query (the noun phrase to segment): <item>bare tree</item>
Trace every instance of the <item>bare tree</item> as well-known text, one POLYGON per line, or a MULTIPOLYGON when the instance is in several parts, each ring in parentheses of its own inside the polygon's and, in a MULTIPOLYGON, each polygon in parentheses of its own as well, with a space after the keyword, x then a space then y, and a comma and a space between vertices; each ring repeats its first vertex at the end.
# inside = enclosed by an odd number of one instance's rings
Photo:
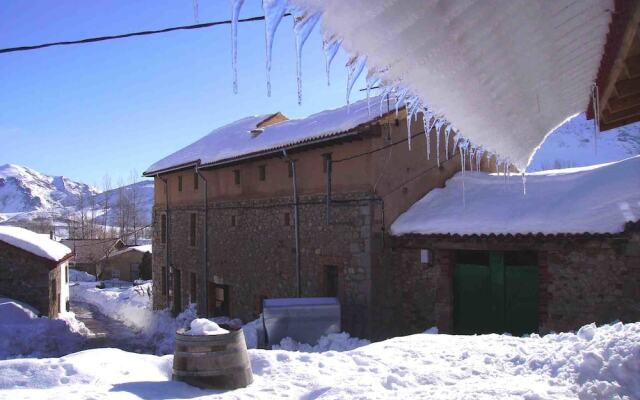
POLYGON ((102 238, 105 238, 107 235, 108 221, 108 217, 111 205, 109 199, 109 193, 107 193, 111 191, 111 177, 107 173, 103 177, 103 183, 102 187, 103 191, 103 203, 102 207, 103 227, 102 238))
POLYGON ((139 197, 138 178, 138 173, 135 169, 131 171, 130 176, 129 196, 130 200, 130 215, 131 217, 134 245, 137 245, 138 241, 138 235, 137 228, 139 216, 140 201, 139 197))

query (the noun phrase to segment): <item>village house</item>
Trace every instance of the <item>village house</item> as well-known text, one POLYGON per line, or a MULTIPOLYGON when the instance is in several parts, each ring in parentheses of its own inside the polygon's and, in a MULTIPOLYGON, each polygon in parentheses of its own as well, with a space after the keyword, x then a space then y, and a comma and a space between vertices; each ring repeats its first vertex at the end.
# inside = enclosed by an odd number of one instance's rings
POLYGON ((22 228, 7 226, 0 226, 0 297, 6 297, 26 303, 38 310, 41 315, 56 318, 60 312, 68 311, 69 291, 69 277, 68 266, 69 260, 73 255, 71 249, 47 237, 22 228))
MULTIPOLYGON (((376 292, 374 288, 380 270, 388 267, 381 264, 383 252, 388 245, 388 228, 394 219, 433 188, 442 187, 447 179, 460 170, 460 160, 452 134, 437 140, 434 128, 430 131, 429 150, 422 120, 413 121, 409 145, 404 108, 396 115, 393 105, 380 116, 378 109, 389 105, 383 99, 372 99, 370 108, 365 100, 334 110, 322 112, 300 120, 288 120, 280 114, 246 118, 215 130, 204 138, 151 166, 144 175, 155 178, 153 257, 154 301, 155 308, 171 307, 176 313, 194 301, 202 315, 230 315, 248 320, 259 316, 263 298, 330 296, 338 298, 342 306, 343 328, 356 335, 371 336, 376 292)), ((495 169, 495 159, 486 154, 479 165, 482 170, 495 169)))
POLYGON ((117 238, 89 239, 75 239, 71 238, 61 240, 61 243, 72 249, 74 256, 71 263, 71 267, 78 270, 86 272, 101 279, 97 274, 97 266, 99 261, 113 253, 128 247, 121 239, 117 238))
POLYGON ((152 245, 141 245, 139 246, 129 246, 115 251, 104 257, 98 262, 97 269, 97 274, 104 280, 110 280, 110 279, 133 282, 133 281, 141 278, 141 267, 145 257, 151 257, 152 245))

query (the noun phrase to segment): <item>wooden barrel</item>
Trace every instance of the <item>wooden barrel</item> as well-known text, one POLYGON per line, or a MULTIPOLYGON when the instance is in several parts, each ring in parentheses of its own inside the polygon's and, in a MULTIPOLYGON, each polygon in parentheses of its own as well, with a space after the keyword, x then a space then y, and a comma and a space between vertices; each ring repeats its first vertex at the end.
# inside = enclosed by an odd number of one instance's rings
POLYGON ((202 335, 196 336, 186 335, 184 329, 178 330, 176 334, 173 368, 173 379, 184 382, 201 388, 234 389, 248 386, 253 382, 253 378, 243 332, 237 328, 221 325, 225 329, 229 330, 229 334, 215 335, 202 335))

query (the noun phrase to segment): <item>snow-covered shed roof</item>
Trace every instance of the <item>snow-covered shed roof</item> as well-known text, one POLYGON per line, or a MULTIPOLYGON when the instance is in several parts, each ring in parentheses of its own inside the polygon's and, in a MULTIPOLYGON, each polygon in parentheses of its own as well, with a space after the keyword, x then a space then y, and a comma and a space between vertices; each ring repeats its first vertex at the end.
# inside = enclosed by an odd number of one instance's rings
POLYGON ((59 262, 71 256, 72 250, 66 246, 47 237, 23 228, 10 226, 0 226, 0 241, 4 242, 12 246, 19 248, 35 255, 52 261, 59 262))
MULTIPOLYGON (((147 252, 152 253, 152 245, 148 244, 150 245, 129 246, 127 247, 114 252, 108 255, 109 258, 125 253, 133 251, 141 253, 145 253, 147 252)), ((102 259, 108 258, 107 257, 107 256, 102 257, 102 259)))
POLYGON ((367 67, 385 82, 404 86, 417 96, 437 114, 441 114, 459 129, 462 135, 487 150, 505 157, 522 170, 547 133, 571 116, 586 110, 590 99, 591 87, 597 76, 615 7, 613 0, 568 0, 546 1, 514 0, 458 0, 436 1, 412 0, 395 1, 381 0, 352 1, 336 0, 291 0, 297 5, 312 12, 320 11, 325 38, 338 38, 343 48, 354 56, 367 57, 367 67))
POLYGON ((530 173, 526 175, 526 196, 523 191, 523 183, 520 176, 505 177, 501 175, 472 172, 459 173, 447 181, 444 188, 433 190, 396 219, 391 227, 391 234, 398 236, 408 234, 442 235, 525 234, 550 234, 617 233, 623 231, 626 223, 640 220, 640 155, 620 161, 592 166, 530 173))
POLYGON ((301 119, 287 120, 257 128, 269 115, 249 117, 244 118, 216 129, 197 141, 151 165, 144 173, 148 176, 162 171, 194 164, 206 165, 218 163, 242 157, 281 149, 286 147, 316 140, 324 139, 332 136, 351 131, 360 126, 379 118, 378 106, 379 98, 371 98, 369 107, 366 99, 332 110, 323 111, 301 119))

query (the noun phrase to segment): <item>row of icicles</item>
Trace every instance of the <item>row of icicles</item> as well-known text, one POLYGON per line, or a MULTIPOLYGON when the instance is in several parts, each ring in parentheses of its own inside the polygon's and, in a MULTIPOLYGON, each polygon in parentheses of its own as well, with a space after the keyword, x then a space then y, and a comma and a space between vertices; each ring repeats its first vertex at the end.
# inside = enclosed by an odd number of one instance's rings
MULTIPOLYGON (((436 164, 440 167, 440 136, 444 133, 445 147, 445 159, 449 160, 449 139, 453 135, 454 144, 451 156, 459 149, 461 162, 463 193, 463 204, 466 204, 464 193, 464 173, 466 169, 480 171, 482 158, 487 152, 479 146, 475 146, 441 115, 434 112, 425 105, 418 96, 414 95, 399 82, 390 82, 380 78, 387 71, 374 69, 369 70, 366 77, 366 88, 368 109, 371 114, 370 91, 374 88, 383 88, 380 97, 380 115, 383 115, 383 104, 390 96, 394 96, 396 117, 401 106, 406 106, 408 145, 410 151, 412 146, 411 121, 418 119, 418 114, 422 112, 427 152, 427 160, 431 158, 429 131, 435 128, 436 136, 436 164)), ((294 19, 293 27, 296 52, 296 75, 298 104, 302 104, 302 85, 301 62, 303 45, 320 19, 320 13, 292 7, 288 0, 261 0, 265 19, 266 80, 267 86, 267 96, 271 96, 271 78, 270 80, 273 42, 277 28, 285 15, 290 12, 294 19)), ((238 91, 237 62, 237 36, 239 15, 245 0, 231 0, 232 16, 232 52, 233 90, 236 95, 238 91)), ((356 81, 362 73, 367 62, 367 56, 351 56, 346 65, 347 71, 346 102, 350 103, 350 94, 356 81)), ((327 85, 330 85, 330 70, 331 64, 341 45, 341 40, 334 36, 323 39, 323 48, 327 85)), ((503 174, 507 183, 510 173, 510 160, 496 157, 496 173, 503 174)), ((526 178, 522 173, 523 191, 526 195, 526 178)), ((194 13, 197 13, 197 2, 194 2, 194 13)))

